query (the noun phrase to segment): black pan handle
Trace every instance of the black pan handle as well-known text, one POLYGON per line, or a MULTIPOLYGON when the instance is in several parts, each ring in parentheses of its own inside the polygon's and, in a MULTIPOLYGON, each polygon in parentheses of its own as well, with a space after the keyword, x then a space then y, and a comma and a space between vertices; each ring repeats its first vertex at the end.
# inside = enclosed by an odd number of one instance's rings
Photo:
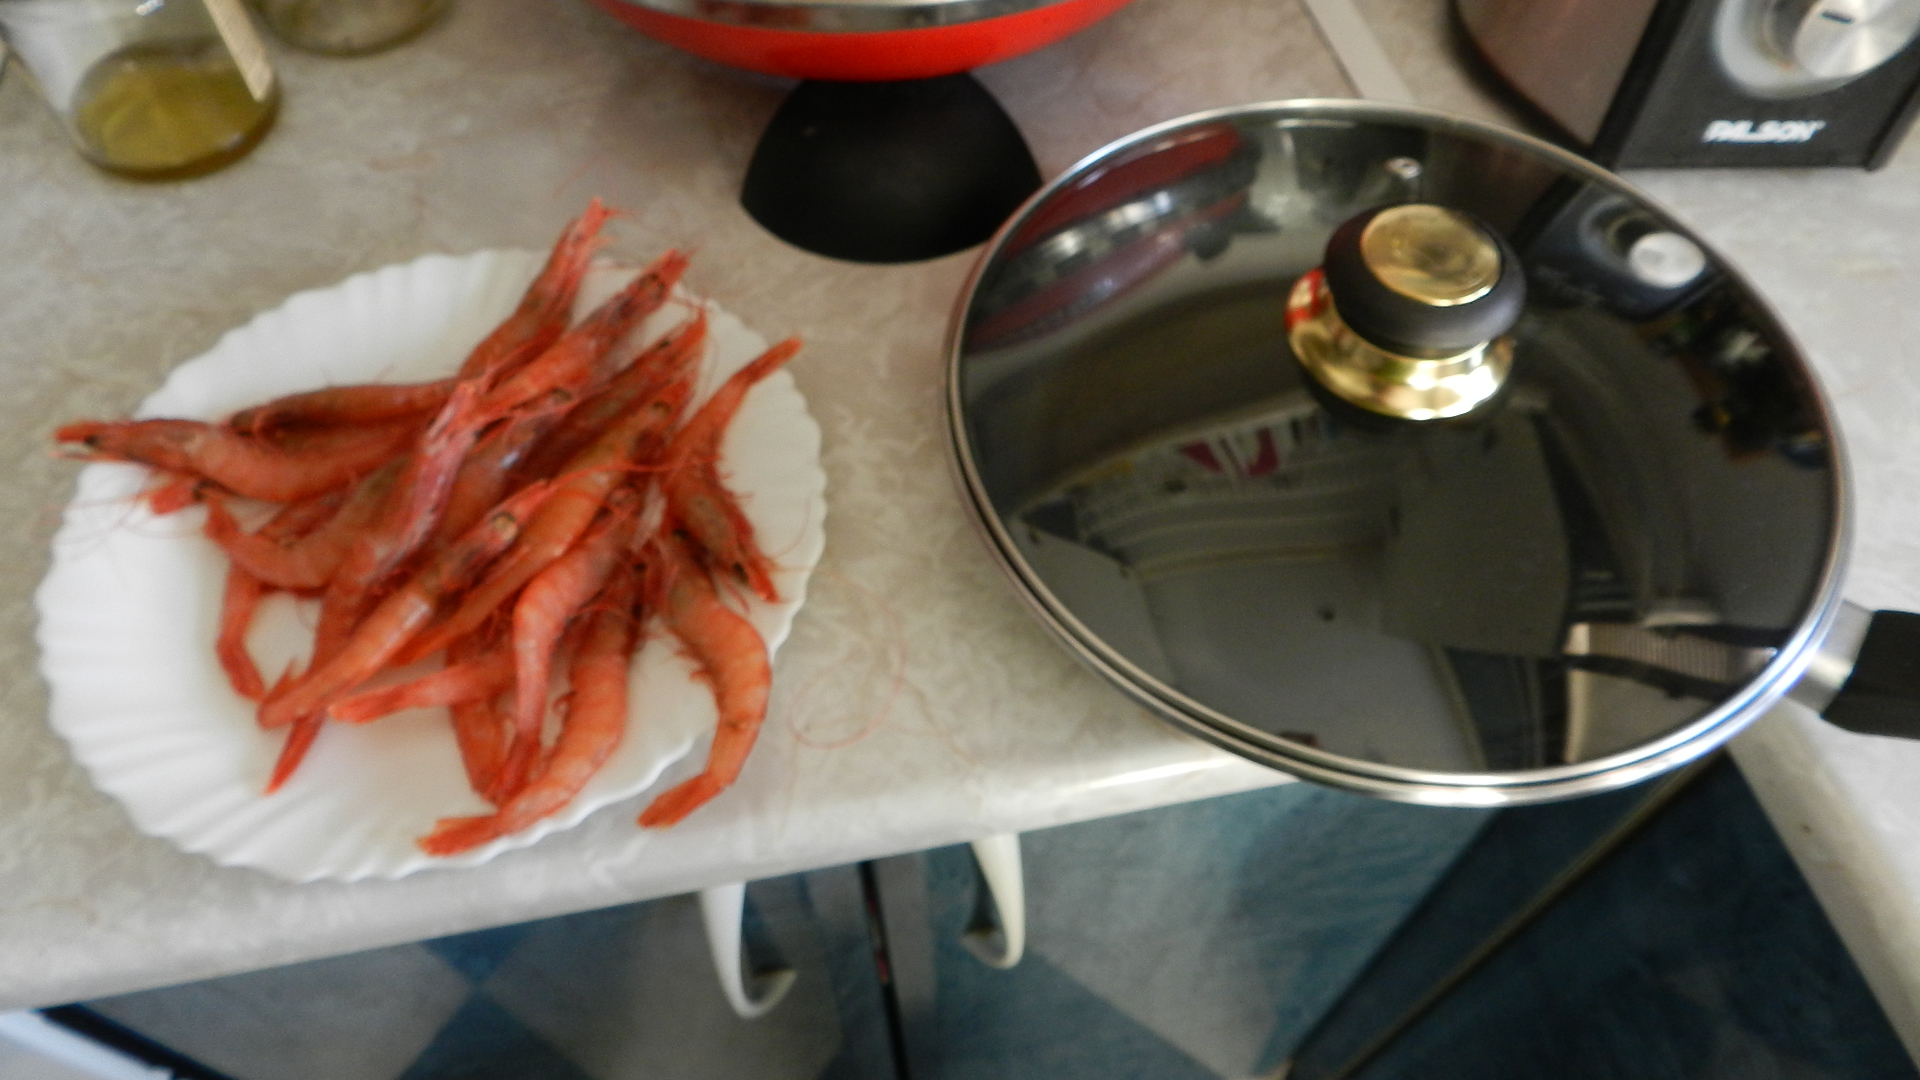
POLYGON ((1820 713, 1826 720, 1848 731, 1920 740, 1920 614, 1896 611, 1871 611, 1845 601, 1830 633, 1790 696, 1820 713))

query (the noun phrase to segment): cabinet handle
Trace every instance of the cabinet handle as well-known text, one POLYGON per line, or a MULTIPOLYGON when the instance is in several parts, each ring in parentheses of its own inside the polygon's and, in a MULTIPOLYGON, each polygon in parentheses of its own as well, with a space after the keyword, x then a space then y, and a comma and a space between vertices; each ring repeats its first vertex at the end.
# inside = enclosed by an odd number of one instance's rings
POLYGON ((772 1010, 792 987, 797 974, 788 966, 754 974, 751 994, 742 967, 742 924, 746 883, 736 882, 700 890, 699 899, 705 933, 722 991, 734 1012, 744 1020, 757 1019, 772 1010))
POLYGON ((1023 955, 1026 935, 1023 873, 1018 833, 993 836, 972 842, 971 848, 997 915, 997 925, 982 918, 969 927, 963 937, 963 944, 980 961, 994 968, 1007 969, 1016 965, 1023 955))

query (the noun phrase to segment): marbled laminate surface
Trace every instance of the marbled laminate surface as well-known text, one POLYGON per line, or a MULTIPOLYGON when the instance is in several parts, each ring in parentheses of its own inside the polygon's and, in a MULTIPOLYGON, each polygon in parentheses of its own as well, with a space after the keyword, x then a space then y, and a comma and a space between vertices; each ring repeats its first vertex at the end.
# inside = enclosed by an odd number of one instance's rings
MULTIPOLYGON (((0 448, 12 477, 0 497, 0 1009, 79 999, 265 966, 1275 783, 1280 777, 1173 733, 1078 668, 1030 619, 973 534, 943 459, 942 338, 971 253, 910 267, 861 267, 805 256, 759 231, 733 201, 752 143, 786 86, 696 61, 631 33, 581 0, 458 0, 448 21, 409 46, 371 59, 326 60, 275 50, 287 97, 277 131, 235 168, 190 183, 148 187, 105 177, 81 162, 17 73, 0 85, 0 448), (65 418, 122 414, 227 329, 294 292, 429 252, 542 246, 594 194, 630 210, 614 250, 640 258, 670 244, 699 249, 689 282, 770 336, 799 333, 810 345, 792 369, 825 431, 828 551, 793 638, 780 655, 768 729, 736 789, 670 834, 641 834, 633 805, 609 809, 572 831, 473 871, 424 873, 398 882, 288 886, 258 872, 222 868, 136 833, 117 804, 95 791, 44 722, 46 691, 36 673, 31 599, 75 466, 48 458, 49 431, 65 418)), ((1130 130, 1189 111, 1253 99, 1346 94, 1346 84, 1298 7, 1285 0, 1145 0, 1059 47, 982 73, 1026 132, 1048 174, 1130 130)))

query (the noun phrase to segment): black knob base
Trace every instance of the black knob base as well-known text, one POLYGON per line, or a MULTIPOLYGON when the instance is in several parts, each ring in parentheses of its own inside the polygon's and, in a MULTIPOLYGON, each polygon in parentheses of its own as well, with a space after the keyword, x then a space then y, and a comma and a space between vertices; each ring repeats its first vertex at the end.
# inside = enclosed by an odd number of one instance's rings
POLYGON ((862 263, 899 263, 926 260, 963 250, 987 239, 1042 182, 1030 150, 1006 111, 971 75, 964 73, 923 80, 872 83, 805 81, 792 92, 767 127, 747 171, 741 195, 742 206, 758 223, 785 241, 815 254, 862 263))

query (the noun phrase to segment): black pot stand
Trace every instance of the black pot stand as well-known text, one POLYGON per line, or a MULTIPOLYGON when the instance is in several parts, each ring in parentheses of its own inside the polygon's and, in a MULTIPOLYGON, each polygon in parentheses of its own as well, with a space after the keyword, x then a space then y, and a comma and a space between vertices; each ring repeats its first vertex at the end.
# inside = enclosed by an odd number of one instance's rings
POLYGON ((746 173, 740 203, 757 222, 783 240, 815 254, 862 263, 904 263, 945 256, 985 241, 1041 183, 1040 172, 1019 130, 997 100, 968 73, 926 79, 890 82, 804 81, 789 95, 765 130, 746 173))

